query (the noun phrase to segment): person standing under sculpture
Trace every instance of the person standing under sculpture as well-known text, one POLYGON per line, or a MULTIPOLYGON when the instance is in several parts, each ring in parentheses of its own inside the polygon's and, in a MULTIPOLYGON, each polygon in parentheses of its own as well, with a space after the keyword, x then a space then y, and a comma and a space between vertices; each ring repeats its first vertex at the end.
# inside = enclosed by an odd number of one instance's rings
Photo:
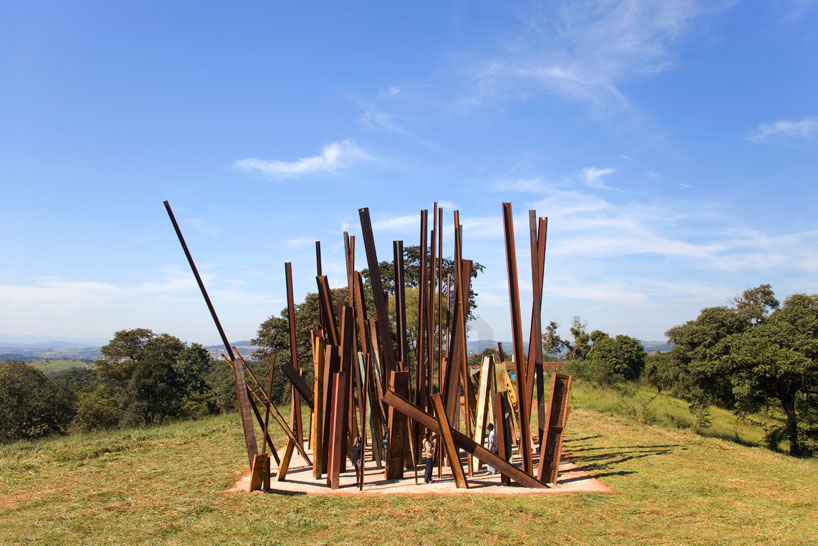
MULTIPOLYGON (((487 426, 488 435, 487 438, 487 448, 491 453, 496 454, 499 452, 496 439, 496 433, 494 429, 494 425, 490 422, 487 426)), ((496 469, 489 465, 486 465, 487 469, 490 474, 496 474, 496 469)))
POLYGON ((433 435, 432 432, 427 431, 424 438, 422 456, 425 467, 425 484, 430 484, 432 481, 432 472, 434 463, 434 459, 436 442, 436 435, 433 435))

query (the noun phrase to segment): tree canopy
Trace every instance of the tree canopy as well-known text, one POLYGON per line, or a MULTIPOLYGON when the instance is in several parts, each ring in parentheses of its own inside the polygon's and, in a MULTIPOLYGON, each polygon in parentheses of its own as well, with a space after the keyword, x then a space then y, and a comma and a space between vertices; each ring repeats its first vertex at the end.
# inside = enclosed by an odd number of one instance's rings
POLYGON ((791 295, 781 307, 768 284, 745 291, 733 300, 735 307, 704 308, 696 319, 670 329, 665 335, 675 344, 661 374, 676 391, 694 404, 715 403, 743 413, 777 405, 787 418, 785 426, 768 431, 768 439, 773 447, 784 437, 788 442, 791 455, 803 455, 818 449, 818 296, 802 294, 791 295))

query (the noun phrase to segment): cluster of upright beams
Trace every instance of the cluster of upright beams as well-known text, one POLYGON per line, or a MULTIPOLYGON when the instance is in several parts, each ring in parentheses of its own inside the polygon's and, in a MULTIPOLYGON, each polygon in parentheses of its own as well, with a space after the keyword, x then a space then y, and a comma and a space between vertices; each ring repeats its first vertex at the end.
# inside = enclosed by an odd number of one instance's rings
MULTIPOLYGON (((524 352, 511 204, 502 204, 517 392, 497 392, 492 362, 485 362, 476 396, 467 364, 466 333, 472 262, 462 258, 462 228, 457 210, 454 214, 454 276, 447 279, 445 294, 442 269, 443 211, 434 205, 431 234, 428 230, 428 211, 420 213, 420 262, 416 344, 413 352, 407 341, 403 241, 393 242, 397 347, 393 348, 391 328, 368 209, 359 210, 376 318, 368 318, 364 301, 362 276, 354 267, 355 238, 344 232, 348 299, 334 306, 327 278, 322 275, 320 243, 316 242, 317 281, 321 321, 311 333, 316 379, 311 387, 302 380, 298 366, 291 263, 285 263, 291 360, 281 367, 292 383, 290 424, 275 419, 288 438, 284 460, 279 464, 278 479, 284 479, 293 447, 299 450, 307 461, 300 415, 301 397, 312 409, 310 438, 314 451, 314 474, 317 479, 326 471, 328 485, 336 489, 356 436, 366 445, 367 413, 371 414, 372 456, 378 465, 384 459, 386 478, 401 478, 405 467, 417 464, 422 434, 426 429, 439 433, 458 487, 468 486, 456 449, 462 449, 502 472, 504 484, 510 479, 529 487, 541 487, 556 476, 560 446, 545 446, 552 430, 561 443, 570 381, 561 380, 558 407, 548 407, 550 422, 545 415, 542 370, 541 314, 547 220, 529 212, 532 267, 533 296, 528 355, 524 352), (532 442, 529 422, 535 379, 538 387, 538 435, 541 445, 540 465, 535 477, 532 462, 532 442), (490 412, 494 414, 502 444, 499 456, 480 446, 490 412), (519 449, 523 470, 510 464, 510 439, 517 439, 509 423, 519 426, 519 449), (462 399, 465 433, 460 432, 459 419, 462 399), (388 439, 385 453, 380 453, 382 432, 388 439), (515 397, 518 415, 510 415, 515 397), (544 461, 546 453, 557 460, 544 461)), ((255 469, 257 449, 250 408, 254 409, 265 438, 274 452, 267 430, 267 415, 262 422, 253 397, 281 416, 259 384, 264 400, 244 381, 244 362, 235 358, 167 202, 165 204, 175 229, 226 348, 236 384, 249 461, 255 469)), ((364 449, 358 482, 363 489, 364 449)), ((473 457, 467 457, 469 477, 473 474, 473 457)))

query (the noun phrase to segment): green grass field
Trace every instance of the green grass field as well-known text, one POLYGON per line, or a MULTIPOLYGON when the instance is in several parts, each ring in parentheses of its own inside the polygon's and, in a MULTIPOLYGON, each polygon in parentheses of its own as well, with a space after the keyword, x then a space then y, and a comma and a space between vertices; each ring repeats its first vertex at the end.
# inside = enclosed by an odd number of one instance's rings
MULTIPOLYGON (((568 421, 565 450, 574 462, 614 489, 613 494, 578 494, 540 497, 498 498, 474 496, 335 498, 225 492, 247 468, 238 416, 228 415, 148 429, 86 434, 0 446, 0 543, 83 544, 132 543, 183 544, 309 543, 328 544, 484 544, 559 542, 569 544, 816 544, 818 538, 818 461, 796 459, 761 448, 701 436, 689 429, 671 429, 639 423, 633 419, 575 406, 568 421)), ((283 444, 283 434, 274 435, 278 445, 283 444)), ((577 389, 576 397, 594 394, 577 389)))
POLYGON ((25 363, 47 374, 55 374, 78 368, 84 369, 93 366, 93 365, 80 360, 38 360, 25 363))

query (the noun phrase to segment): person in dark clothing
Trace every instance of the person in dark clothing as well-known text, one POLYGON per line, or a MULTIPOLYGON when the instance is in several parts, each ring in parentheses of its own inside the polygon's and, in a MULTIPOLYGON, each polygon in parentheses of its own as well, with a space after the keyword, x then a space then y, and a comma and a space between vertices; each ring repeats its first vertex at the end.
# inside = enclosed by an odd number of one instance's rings
POLYGON ((361 438, 359 435, 355 440, 353 447, 353 463, 355 471, 356 479, 356 485, 358 485, 360 475, 359 471, 359 467, 361 459, 362 449, 361 438))

